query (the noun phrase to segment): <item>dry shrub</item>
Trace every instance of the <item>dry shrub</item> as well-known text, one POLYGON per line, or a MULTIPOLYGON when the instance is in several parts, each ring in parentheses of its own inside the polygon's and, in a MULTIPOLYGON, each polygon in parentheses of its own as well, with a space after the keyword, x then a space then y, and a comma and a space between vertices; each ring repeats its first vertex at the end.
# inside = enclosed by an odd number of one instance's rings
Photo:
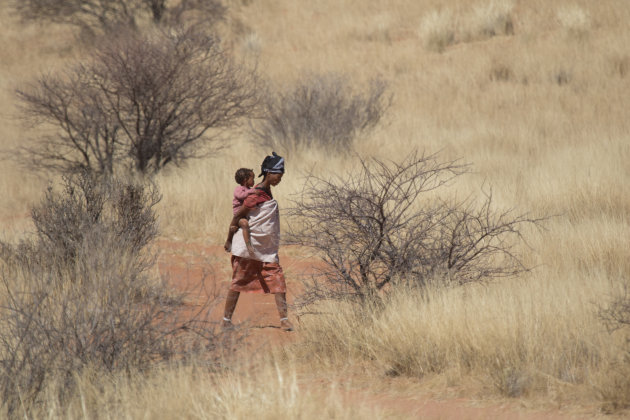
POLYGON ((492 384, 500 394, 512 398, 521 397, 527 393, 531 386, 532 378, 523 365, 522 361, 517 359, 517 364, 513 357, 503 357, 497 354, 490 358, 488 373, 492 380, 492 384))
POLYGON ((560 303, 567 293, 565 285, 554 290, 544 279, 529 285, 516 281, 484 286, 474 285, 448 289, 439 286, 441 280, 435 279, 434 285, 425 289, 397 288, 379 303, 362 304, 351 300, 319 302, 310 306, 300 317, 300 330, 304 341, 296 350, 296 357, 307 357, 329 366, 366 365, 383 375, 421 378, 430 375, 444 375, 455 371, 459 377, 472 377, 504 396, 515 397, 536 393, 552 392, 553 384, 564 384, 589 386, 602 365, 602 353, 610 342, 598 343, 592 332, 598 329, 596 323, 584 324, 583 305, 591 296, 579 296, 579 292, 570 293, 572 299, 560 303))
MULTIPOLYGON (((600 316, 608 328, 612 332, 626 329, 630 329, 630 281, 626 281, 623 285, 622 290, 619 294, 613 297, 608 306, 600 310, 600 316)), ((630 357, 630 338, 627 343, 628 345, 627 352, 630 357)))
POLYGON ((514 31, 512 15, 514 4, 514 0, 490 0, 484 4, 479 4, 474 7, 468 23, 472 26, 468 29, 473 33, 470 34, 472 38, 488 38, 500 35, 513 35, 514 31))
POLYGON ((288 212, 293 221, 288 236, 288 242, 313 249, 324 263, 320 275, 316 276, 304 296, 307 301, 351 295, 362 299, 375 297, 385 290, 405 282, 421 289, 438 277, 446 284, 462 284, 515 275, 527 269, 520 261, 516 247, 522 243, 521 229, 528 225, 540 226, 542 219, 493 208, 492 193, 484 194, 479 201, 441 198, 437 195, 449 182, 467 171, 467 166, 455 161, 440 161, 437 155, 420 155, 413 153, 401 162, 385 162, 377 159, 362 160, 359 169, 334 178, 325 179, 311 174, 307 179, 302 194, 288 212))
POLYGON ((151 21, 156 24, 178 25, 190 19, 203 20, 204 24, 210 26, 224 19, 226 12, 226 8, 220 0, 182 0, 175 2, 160 0, 12 0, 14 10, 24 20, 39 20, 67 24, 81 28, 84 34, 88 33, 92 34, 98 32, 110 33, 123 27, 130 27, 134 28, 144 21, 151 21))
POLYGON ((437 52, 442 52, 447 47, 455 42, 455 22, 452 13, 447 9, 442 11, 433 11, 426 15, 421 21, 419 31, 425 47, 429 50, 437 52))
POLYGON ((143 370, 156 361, 171 359, 194 348, 212 348, 217 344, 212 327, 203 322, 208 306, 201 306, 197 313, 184 313, 181 309, 182 295, 172 291, 164 282, 156 281, 149 273, 155 259, 148 246, 157 234, 154 208, 160 197, 153 189, 112 180, 104 181, 84 172, 65 177, 63 191, 57 193, 50 188, 41 203, 33 208, 32 215, 37 231, 34 237, 15 246, 0 244, 0 363, 0 394, 8 413, 29 409, 35 405, 42 391, 54 386, 61 400, 73 391, 76 375, 87 367, 107 372, 143 370))
POLYGON ((606 307, 600 308, 599 314, 602 321, 604 322, 610 333, 621 334, 625 334, 625 339, 624 346, 622 350, 623 356, 608 368, 605 375, 600 382, 598 387, 604 404, 605 411, 616 411, 621 409, 630 408, 630 282, 625 281, 622 286, 621 291, 612 298, 606 307))
MULTIPOLYGON (((126 184, 116 180, 100 180, 93 174, 86 172, 80 172, 65 177, 63 191, 57 192, 50 185, 41 204, 32 209, 31 214, 37 233, 38 241, 29 245, 40 249, 42 263, 49 261, 65 265, 76 263, 78 255, 90 246, 97 246, 101 242, 106 245, 108 241, 115 245, 121 253, 143 258, 143 251, 157 235, 157 228, 154 207, 159 201, 160 197, 156 190, 132 184, 126 184)), ((152 261, 139 258, 135 261, 142 264, 137 266, 137 273, 142 272, 151 265, 152 261)))
POLYGON ((147 34, 126 32, 98 44, 88 59, 68 69, 64 74, 44 76, 35 83, 17 92, 27 121, 46 130, 22 149, 18 157, 38 169, 66 170, 87 169, 100 173, 113 174, 128 171, 151 175, 168 165, 178 165, 191 158, 200 157, 224 147, 222 133, 253 113, 257 106, 257 78, 253 72, 236 63, 222 47, 218 38, 194 28, 147 34))
POLYGON ((490 0, 483 4, 477 4, 469 14, 455 15, 449 10, 432 11, 422 19, 419 31, 426 49, 437 52, 442 52, 449 46, 461 42, 468 42, 485 39, 501 35, 514 35, 513 12, 514 0, 490 0))
POLYGON ((599 380, 595 384, 597 390, 602 400, 602 411, 607 414, 612 414, 630 408, 630 361, 620 361, 602 370, 599 380))
POLYGON ((276 93, 268 95, 265 105, 264 117, 252 126, 252 133, 256 142, 263 146, 287 153, 291 153, 312 148, 319 148, 339 153, 346 153, 352 149, 355 137, 372 129, 379 123, 391 103, 391 97, 387 91, 387 83, 379 79, 372 79, 365 90, 359 86, 353 85, 349 78, 335 74, 305 76, 291 88, 278 90, 276 93))
POLYGON ((489 77, 491 81, 496 82, 507 82, 513 80, 515 77, 513 70, 510 66, 500 62, 496 62, 491 65, 489 72, 489 77))

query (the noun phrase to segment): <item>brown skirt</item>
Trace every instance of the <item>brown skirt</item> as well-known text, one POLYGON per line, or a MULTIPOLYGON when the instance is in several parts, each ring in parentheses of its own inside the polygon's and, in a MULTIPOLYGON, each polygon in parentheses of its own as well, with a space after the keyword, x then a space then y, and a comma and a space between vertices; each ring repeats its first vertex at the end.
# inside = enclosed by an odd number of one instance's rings
POLYGON ((286 285, 282 267, 277 263, 267 263, 255 260, 240 257, 232 255, 231 260, 233 270, 232 279, 230 290, 237 292, 270 293, 286 293, 286 285))

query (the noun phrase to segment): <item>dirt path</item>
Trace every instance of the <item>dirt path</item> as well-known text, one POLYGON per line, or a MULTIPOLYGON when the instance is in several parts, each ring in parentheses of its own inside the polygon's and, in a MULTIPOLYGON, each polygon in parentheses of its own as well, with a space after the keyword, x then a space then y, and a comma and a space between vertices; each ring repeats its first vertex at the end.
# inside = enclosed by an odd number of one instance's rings
POLYGON ((435 399, 425 393, 419 393, 411 397, 405 397, 398 395, 376 394, 368 391, 355 390, 348 394, 346 398, 351 404, 354 399, 357 403, 367 400, 370 404, 383 410, 387 413, 404 418, 434 420, 452 419, 463 420, 484 420, 488 419, 509 420, 569 420, 601 418, 606 416, 594 416, 591 410, 583 410, 572 412, 564 412, 557 410, 536 410, 521 405, 518 401, 497 403, 482 401, 477 401, 465 398, 435 399))
MULTIPOLYGON (((159 240, 158 245, 160 252, 158 263, 160 274, 166 277, 169 282, 180 290, 189 291, 191 296, 201 293, 200 300, 216 295, 217 301, 212 311, 212 319, 221 320, 223 312, 224 297, 228 289, 231 277, 230 254, 226 253, 220 246, 159 240)), ((247 340, 250 345, 258 347, 270 344, 277 345, 294 340, 296 335, 281 330, 279 324, 279 317, 277 312, 273 295, 242 293, 233 316, 233 323, 237 326, 249 329, 247 340)), ((282 265, 288 280, 289 285, 287 295, 287 300, 291 305, 294 295, 290 283, 290 279, 297 270, 303 271, 303 264, 300 259, 281 254, 282 265)))
MULTIPOLYGON (((596 407, 562 411, 558 410, 541 411, 526 407, 522 401, 515 400, 499 403, 479 401, 459 398, 436 399, 423 392, 417 392, 410 396, 402 396, 398 393, 377 392, 367 389, 348 388, 351 390, 340 391, 349 404, 363 404, 368 400, 370 405, 383 409, 397 417, 407 418, 480 420, 485 419, 528 420, 561 420, 605 417, 597 414, 596 407)), ((178 242, 162 239, 157 242, 160 253, 158 264, 161 275, 166 276, 169 282, 181 290, 189 291, 195 296, 201 294, 201 298, 214 295, 219 298, 212 312, 212 317, 217 320, 222 319, 223 302, 221 298, 227 291, 231 277, 230 256, 220 246, 197 243, 178 242)), ((234 324, 249 328, 247 340, 249 348, 262 348, 272 345, 281 345, 297 340, 300 332, 288 333, 281 330, 273 296, 269 295, 242 293, 233 318, 234 324)), ((290 250, 280 256, 288 284, 287 298, 290 304, 293 299, 291 280, 296 274, 306 272, 312 265, 312 261, 305 260, 290 250)), ((326 380, 322 379, 311 385, 318 387, 326 387, 326 380)))

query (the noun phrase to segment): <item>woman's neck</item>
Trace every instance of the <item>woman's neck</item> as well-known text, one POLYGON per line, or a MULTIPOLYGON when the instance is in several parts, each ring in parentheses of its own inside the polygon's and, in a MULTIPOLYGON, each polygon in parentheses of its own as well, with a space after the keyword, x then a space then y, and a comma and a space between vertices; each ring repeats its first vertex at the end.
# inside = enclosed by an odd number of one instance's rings
POLYGON ((259 187, 263 188, 268 191, 271 191, 271 185, 268 177, 264 177, 266 178, 259 184, 259 187))

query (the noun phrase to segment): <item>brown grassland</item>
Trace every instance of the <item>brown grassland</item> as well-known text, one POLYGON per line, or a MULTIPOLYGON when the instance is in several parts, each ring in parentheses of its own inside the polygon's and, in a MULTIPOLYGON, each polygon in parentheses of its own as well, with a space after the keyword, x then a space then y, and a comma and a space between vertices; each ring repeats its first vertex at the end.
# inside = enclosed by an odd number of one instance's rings
MULTIPOLYGON (((630 403, 630 363, 625 331, 608 332, 598 313, 630 280, 630 9, 626 0, 513 0, 421 0, 317 0, 229 0, 229 16, 221 27, 225 39, 244 60, 256 61, 261 74, 276 84, 289 83, 305 73, 339 72, 362 84, 377 75, 390 82, 394 102, 381 125, 355 141, 357 155, 332 155, 318 149, 287 155, 287 174, 274 192, 281 206, 300 190, 307 170, 320 175, 343 173, 362 156, 398 160, 415 150, 441 153, 445 159, 461 158, 472 165, 472 172, 451 187, 462 198, 491 188, 498 207, 551 216, 542 231, 525 231, 524 262, 534 269, 515 278, 460 288, 394 292, 384 309, 373 312, 340 302, 321 304, 319 316, 303 315, 294 338, 246 364, 227 359, 226 369, 210 374, 201 367, 162 366, 137 378, 101 378, 84 371, 76 396, 62 404, 51 395, 38 414, 42 418, 251 418, 374 418, 411 415, 395 405, 366 404, 375 394, 412 402, 417 395, 519 405, 519 410, 552 409, 558 415, 589 417, 608 412, 624 415, 630 403)), ((251 143, 246 130, 230 132, 229 148, 212 157, 191 161, 184 167, 164 170, 156 178, 164 199, 157 205, 161 235, 170 241, 221 245, 229 218, 234 169, 244 166, 256 168, 269 151, 251 143)), ((3 4, 0 8, 0 146, 2 153, 24 142, 31 133, 20 122, 14 91, 43 72, 57 71, 83 53, 71 28, 51 24, 18 22, 3 4)), ((28 209, 40 200, 49 180, 31 173, 9 158, 0 162, 0 240, 16 241, 32 228, 28 209)))

